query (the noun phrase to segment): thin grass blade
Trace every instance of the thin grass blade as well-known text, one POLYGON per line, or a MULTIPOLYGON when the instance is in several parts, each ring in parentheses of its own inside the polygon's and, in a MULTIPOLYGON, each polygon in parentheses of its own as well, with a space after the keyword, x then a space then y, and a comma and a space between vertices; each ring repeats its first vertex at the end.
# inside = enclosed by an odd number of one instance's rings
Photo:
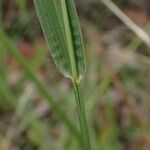
POLYGON ((78 19, 76 10, 75 5, 73 0, 48 0, 50 1, 44 0, 34 0, 34 1, 36 8, 40 21, 42 28, 53 58, 55 63, 61 72, 67 77, 73 78, 73 79, 77 80, 79 77, 84 75, 85 71, 85 58, 83 42, 78 19))

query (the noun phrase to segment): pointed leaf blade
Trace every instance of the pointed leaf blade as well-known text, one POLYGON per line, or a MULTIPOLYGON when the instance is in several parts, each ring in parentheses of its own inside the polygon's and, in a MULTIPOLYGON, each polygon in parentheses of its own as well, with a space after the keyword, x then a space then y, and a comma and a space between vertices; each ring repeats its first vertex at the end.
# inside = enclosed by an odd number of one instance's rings
POLYGON ((51 53, 55 63, 61 72, 67 77, 74 78, 78 79, 79 77, 84 75, 85 71, 85 61, 84 48, 82 39, 82 35, 80 29, 77 13, 75 7, 74 1, 72 0, 34 0, 34 1, 39 18, 44 34, 50 49, 51 49, 51 53))
MULTIPOLYGON (((61 10, 56 10, 56 1, 50 0, 36 0, 34 1, 39 18, 43 31, 49 47, 51 51, 51 53, 55 63, 61 72, 66 76, 71 76, 71 71, 69 59, 67 51, 67 48, 65 39, 63 31, 63 24, 60 20, 58 14, 59 16, 61 10), (60 24, 61 22, 62 24, 60 24)), ((60 8, 60 7, 61 6, 57 7, 60 8)))

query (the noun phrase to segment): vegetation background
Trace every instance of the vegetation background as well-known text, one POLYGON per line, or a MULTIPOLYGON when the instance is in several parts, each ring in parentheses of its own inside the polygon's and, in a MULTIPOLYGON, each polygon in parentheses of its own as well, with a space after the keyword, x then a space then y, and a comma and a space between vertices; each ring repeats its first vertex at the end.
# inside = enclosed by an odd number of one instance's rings
MULTIPOLYGON (((55 66, 46 45, 32 0, 0 0, 0 150, 75 150, 79 149, 78 139, 74 135, 56 114, 50 103, 51 99, 55 101, 69 119, 74 124, 78 121, 76 112, 74 96, 69 80, 65 79, 58 71, 55 66)), ((93 150, 150 150, 150 54, 150 48, 145 44, 127 27, 106 7, 98 0, 77 0, 76 4, 79 15, 81 25, 86 49, 87 69, 87 74, 84 80, 84 94, 86 110, 93 150)), ((150 30, 150 0, 112 0, 116 5, 123 10, 123 12, 148 33, 150 30)))

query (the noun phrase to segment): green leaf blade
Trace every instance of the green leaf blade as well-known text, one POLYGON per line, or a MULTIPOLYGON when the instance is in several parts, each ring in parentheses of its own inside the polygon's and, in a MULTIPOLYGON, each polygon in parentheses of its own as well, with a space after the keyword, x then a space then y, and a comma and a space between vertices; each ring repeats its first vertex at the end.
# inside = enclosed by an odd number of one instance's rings
POLYGON ((72 34, 72 38, 74 42, 73 41, 75 51, 75 55, 77 62, 78 71, 80 76, 84 76, 86 69, 85 54, 84 50, 84 46, 82 36, 81 30, 78 18, 77 12, 75 6, 75 4, 73 0, 68 0, 66 1, 67 3, 67 7, 69 14, 69 18, 71 26, 72 34))
POLYGON ((66 42, 63 35, 63 28, 62 30, 63 25, 60 25, 60 22, 57 11, 56 10, 56 2, 55 4, 53 0, 46 1, 48 0, 36 0, 34 1, 36 8, 40 21, 43 31, 49 47, 51 51, 51 54, 53 58, 55 63, 61 72, 67 76, 67 77, 71 75, 70 64, 67 54, 67 52, 65 52, 67 49, 66 42))
POLYGON ((61 72, 67 77, 69 77, 75 80, 76 80, 85 74, 85 58, 83 42, 77 15, 74 2, 73 0, 48 0, 50 1, 44 0, 34 0, 34 1, 36 8, 40 21, 43 31, 49 47, 51 49, 51 53, 55 63, 61 72))

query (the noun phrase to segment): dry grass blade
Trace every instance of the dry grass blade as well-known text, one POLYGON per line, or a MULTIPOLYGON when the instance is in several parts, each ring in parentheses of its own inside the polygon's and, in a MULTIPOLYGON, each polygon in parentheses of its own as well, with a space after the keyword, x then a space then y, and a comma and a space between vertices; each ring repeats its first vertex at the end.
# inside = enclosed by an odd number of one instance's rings
POLYGON ((100 0, 103 4, 107 6, 118 18, 132 30, 142 41, 150 47, 150 36, 142 29, 137 25, 126 15, 110 0, 100 0))

